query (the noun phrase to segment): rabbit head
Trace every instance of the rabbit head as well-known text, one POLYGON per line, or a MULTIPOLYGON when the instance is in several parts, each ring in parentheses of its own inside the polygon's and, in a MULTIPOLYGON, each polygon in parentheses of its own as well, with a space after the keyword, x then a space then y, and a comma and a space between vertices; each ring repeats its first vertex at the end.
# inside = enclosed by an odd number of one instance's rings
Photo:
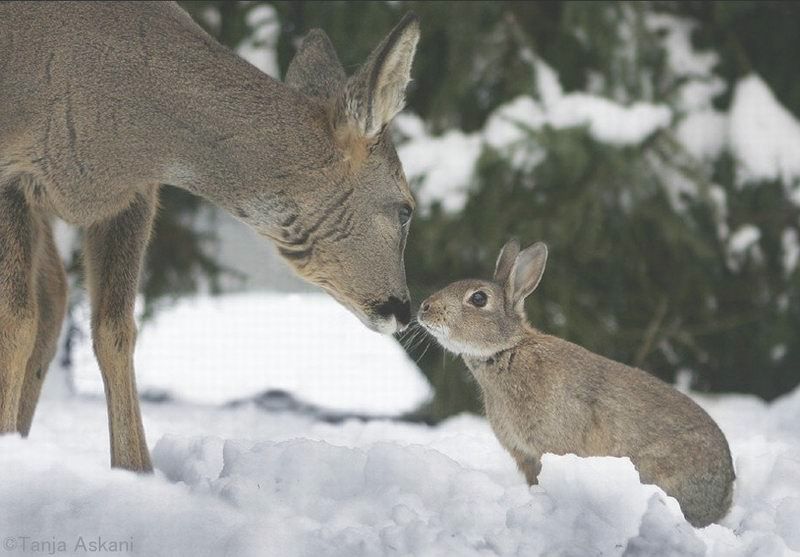
POLYGON ((537 287, 544 271, 547 257, 547 249, 544 243, 538 242, 521 251, 517 240, 511 240, 503 247, 497 260, 493 281, 471 279, 454 282, 423 301, 418 312, 418 321, 446 349, 457 354, 475 357, 488 357, 514 346, 524 337, 528 329, 524 308, 524 301, 537 287))

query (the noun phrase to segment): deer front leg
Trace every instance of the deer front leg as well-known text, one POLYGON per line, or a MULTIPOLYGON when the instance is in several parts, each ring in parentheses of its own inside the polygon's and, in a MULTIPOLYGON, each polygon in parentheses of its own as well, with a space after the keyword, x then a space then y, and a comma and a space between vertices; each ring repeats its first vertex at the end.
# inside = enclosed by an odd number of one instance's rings
POLYGON ((138 402, 133 365, 133 355, 136 333, 133 312, 143 255, 150 235, 157 199, 157 188, 153 187, 145 192, 138 193, 129 207, 111 219, 91 226, 86 233, 85 257, 92 308, 92 333, 94 350, 103 376, 108 412, 112 466, 143 472, 152 470, 138 402))
POLYGON ((37 222, 28 205, 18 182, 0 183, 0 434, 18 431, 17 418, 25 377, 27 363, 35 344, 37 313, 34 276, 38 234, 37 222))
POLYGON ((28 435, 47 370, 57 351, 57 343, 66 308, 66 279, 63 264, 54 243, 50 224, 44 216, 40 216, 40 247, 36 261, 35 283, 38 309, 36 338, 32 352, 28 362, 19 407, 17 430, 24 436, 28 435))

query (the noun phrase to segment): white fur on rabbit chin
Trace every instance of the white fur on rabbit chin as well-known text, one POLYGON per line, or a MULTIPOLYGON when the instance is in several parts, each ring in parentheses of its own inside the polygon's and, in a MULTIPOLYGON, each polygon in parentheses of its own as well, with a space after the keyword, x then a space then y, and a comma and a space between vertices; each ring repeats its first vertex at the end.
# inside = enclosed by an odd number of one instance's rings
POLYGON ((420 320, 419 322, 425 330, 431 334, 443 348, 457 355, 477 357, 492 357, 493 351, 482 351, 473 346, 451 339, 449 335, 451 330, 445 325, 433 325, 420 320))

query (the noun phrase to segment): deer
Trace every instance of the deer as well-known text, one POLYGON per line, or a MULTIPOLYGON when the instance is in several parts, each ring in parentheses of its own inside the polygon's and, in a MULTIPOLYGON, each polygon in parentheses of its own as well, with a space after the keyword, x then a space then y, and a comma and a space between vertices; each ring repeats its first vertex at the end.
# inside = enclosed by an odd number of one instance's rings
POLYGON ((91 307, 92 346, 102 374, 107 408, 112 467, 145 473, 152 471, 139 405, 133 361, 137 331, 134 313, 140 270, 158 206, 159 187, 168 185, 183 189, 227 211, 276 246, 278 253, 300 277, 324 290, 377 333, 393 334, 410 322, 410 297, 406 282, 404 251, 415 203, 389 132, 391 120, 403 109, 420 30, 417 15, 408 12, 349 78, 324 30, 311 30, 302 40, 282 82, 268 76, 213 39, 174 2, 0 2, 0 433, 28 435, 46 371, 54 356, 65 311, 67 284, 50 225, 55 217, 83 230, 83 260, 91 307))

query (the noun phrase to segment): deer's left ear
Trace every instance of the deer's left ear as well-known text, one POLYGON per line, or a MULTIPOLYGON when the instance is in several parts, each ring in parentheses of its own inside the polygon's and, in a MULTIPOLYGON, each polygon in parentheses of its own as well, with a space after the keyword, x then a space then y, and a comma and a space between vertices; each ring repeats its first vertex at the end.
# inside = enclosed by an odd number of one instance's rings
POLYGON ((285 83, 308 95, 322 99, 327 99, 339 93, 342 89, 346 80, 346 75, 328 36, 325 32, 319 29, 313 29, 307 33, 290 64, 285 79, 285 83))
POLYGON ((356 134, 368 139, 376 137, 381 131, 404 106, 406 87, 410 80, 410 73, 416 48, 420 34, 418 17, 412 13, 408 13, 372 53, 360 70, 347 81, 337 106, 336 125, 352 127, 356 134))

